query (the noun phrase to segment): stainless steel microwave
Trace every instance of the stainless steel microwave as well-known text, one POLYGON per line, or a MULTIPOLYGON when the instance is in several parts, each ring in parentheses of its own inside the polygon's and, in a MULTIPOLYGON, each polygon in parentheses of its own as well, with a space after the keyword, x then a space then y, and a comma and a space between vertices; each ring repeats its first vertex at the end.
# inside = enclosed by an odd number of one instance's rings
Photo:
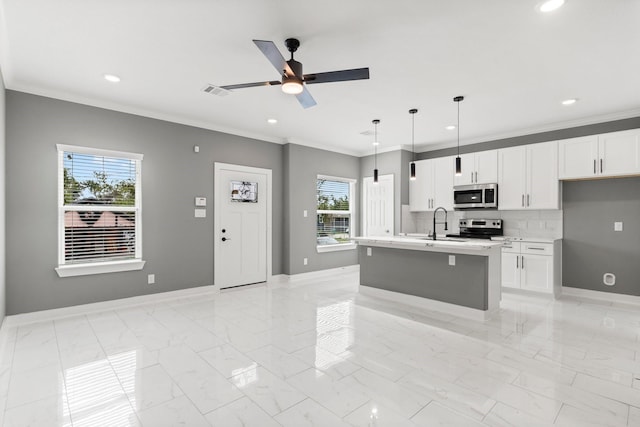
POLYGON ((476 184, 474 185, 466 185, 454 186, 454 209, 458 210, 469 209, 498 209, 498 184, 476 184))

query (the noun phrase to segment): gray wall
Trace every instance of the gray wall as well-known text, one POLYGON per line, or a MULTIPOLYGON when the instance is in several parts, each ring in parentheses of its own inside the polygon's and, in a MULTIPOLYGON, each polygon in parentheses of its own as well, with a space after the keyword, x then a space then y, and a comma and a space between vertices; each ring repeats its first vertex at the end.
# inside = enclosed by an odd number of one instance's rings
MULTIPOLYGON (((558 130, 538 133, 497 140, 493 140, 469 145, 460 146, 460 153, 467 153, 523 145, 557 140, 609 132, 640 128, 640 117, 631 118, 558 130)), ((416 154, 418 159, 424 159, 442 157, 457 154, 457 147, 429 151, 416 154)))
MULTIPOLYGON (((386 175, 390 174, 394 175, 394 234, 401 233, 401 204, 409 204, 409 167, 408 165, 411 160, 411 153, 404 150, 398 150, 379 154, 377 155, 377 166, 379 171, 379 175, 386 175)), ((360 157, 360 165, 361 171, 360 178, 360 182, 366 177, 372 177, 374 168, 374 155, 360 157)))
POLYGON ((6 130, 5 121, 6 102, 5 95, 5 89, 3 75, 0 69, 0 326, 4 320, 6 311, 6 261, 5 256, 6 252, 5 247, 6 236, 5 215, 6 204, 5 195, 5 153, 6 145, 5 128, 6 130))
POLYGON ((640 296, 640 177, 567 182, 563 183, 564 229, 563 252, 563 285, 592 290, 640 296), (617 283, 612 287, 603 285, 603 273, 615 273, 617 283), (625 229, 621 232, 614 232, 614 221, 622 221, 625 229))
POLYGON ((6 255, 7 313, 14 314, 213 284, 213 165, 215 161, 273 169, 273 274, 283 273, 283 146, 216 132, 13 91, 6 91, 6 123, 7 243, 11 249, 6 255), (142 183, 143 257, 147 262, 143 271, 60 278, 54 271, 57 261, 57 143, 144 153, 142 183), (209 198, 207 219, 194 219, 194 196, 209 198), (156 285, 147 285, 147 273, 156 273, 156 285), (193 145, 200 145, 200 154, 193 153, 193 145))
MULTIPOLYGON (((317 253, 316 246, 316 181, 319 174, 358 180, 354 200, 357 209, 361 184, 359 159, 356 157, 288 143, 284 148, 285 169, 286 169, 284 184, 285 202, 284 222, 285 226, 284 273, 289 274, 296 274, 357 264, 357 250, 317 253), (304 257, 308 258, 308 265, 303 265, 304 257), (303 215, 305 209, 308 213, 306 219, 303 215)), ((360 211, 356 209, 355 218, 357 226, 355 232, 357 236, 360 229, 360 211)))

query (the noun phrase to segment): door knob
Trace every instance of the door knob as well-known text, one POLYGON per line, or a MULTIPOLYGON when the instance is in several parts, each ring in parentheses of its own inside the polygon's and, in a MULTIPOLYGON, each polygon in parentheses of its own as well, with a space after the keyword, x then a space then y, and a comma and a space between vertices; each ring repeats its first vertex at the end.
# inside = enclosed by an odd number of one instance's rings
POLYGON ((221 240, 224 242, 231 239, 225 237, 224 237, 223 236, 221 240))

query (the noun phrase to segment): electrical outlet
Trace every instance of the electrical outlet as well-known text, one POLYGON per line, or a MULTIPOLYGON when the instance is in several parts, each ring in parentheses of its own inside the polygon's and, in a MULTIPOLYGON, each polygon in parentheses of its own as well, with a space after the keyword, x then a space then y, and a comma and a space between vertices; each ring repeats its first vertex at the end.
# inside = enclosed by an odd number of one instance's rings
POLYGON ((372 256, 372 249, 371 247, 367 247, 367 256, 372 256))
POLYGON ((456 261, 455 256, 456 255, 449 255, 449 265, 451 266, 455 266, 456 261))
POLYGON ((154 284, 155 282, 155 274, 148 274, 148 284, 154 284))
POLYGON ((306 258, 303 258, 303 265, 308 265, 308 258, 304 257, 306 258))

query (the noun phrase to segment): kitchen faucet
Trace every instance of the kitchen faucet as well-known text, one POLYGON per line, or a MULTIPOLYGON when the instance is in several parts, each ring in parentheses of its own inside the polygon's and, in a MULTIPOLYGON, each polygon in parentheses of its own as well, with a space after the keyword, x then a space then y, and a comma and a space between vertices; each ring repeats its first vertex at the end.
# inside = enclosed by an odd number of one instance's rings
POLYGON ((438 207, 434 210, 433 215, 433 227, 432 236, 433 240, 436 240, 436 224, 442 224, 442 222, 436 222, 436 215, 439 210, 443 210, 445 214, 444 229, 446 231, 448 230, 447 225, 447 210, 443 207, 438 207))

